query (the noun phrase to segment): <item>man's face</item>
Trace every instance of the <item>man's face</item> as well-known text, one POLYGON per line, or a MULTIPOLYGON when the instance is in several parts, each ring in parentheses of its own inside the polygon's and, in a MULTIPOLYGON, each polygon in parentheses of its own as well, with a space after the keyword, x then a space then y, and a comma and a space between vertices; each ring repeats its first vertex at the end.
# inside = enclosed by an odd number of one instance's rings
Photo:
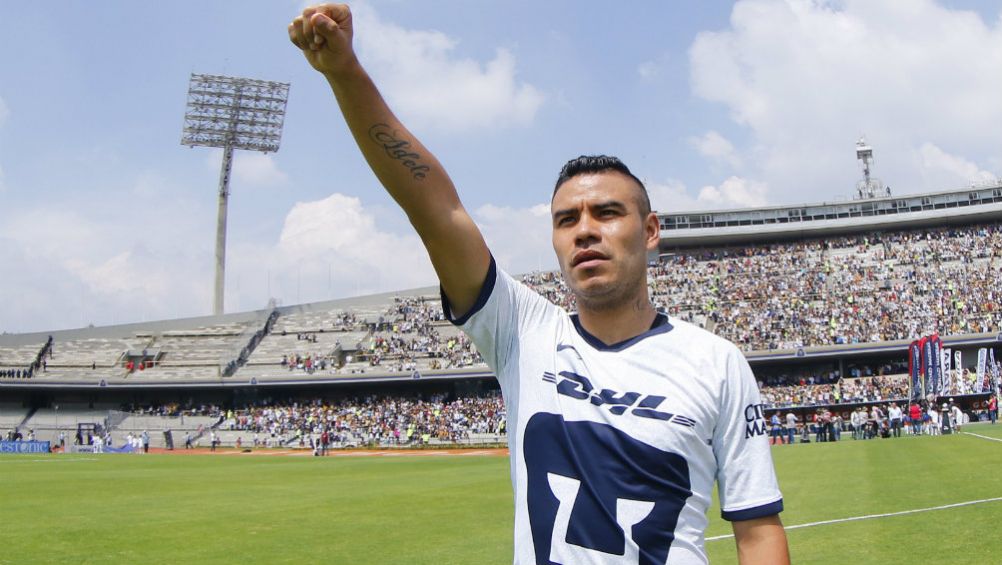
POLYGON ((632 179, 615 171, 576 175, 560 186, 553 198, 551 205, 553 231, 552 241, 564 278, 582 307, 597 308, 618 306, 624 301, 641 297, 637 294, 645 289, 647 252, 656 248, 660 236, 656 215, 649 213, 644 218, 640 214, 640 189, 632 179))

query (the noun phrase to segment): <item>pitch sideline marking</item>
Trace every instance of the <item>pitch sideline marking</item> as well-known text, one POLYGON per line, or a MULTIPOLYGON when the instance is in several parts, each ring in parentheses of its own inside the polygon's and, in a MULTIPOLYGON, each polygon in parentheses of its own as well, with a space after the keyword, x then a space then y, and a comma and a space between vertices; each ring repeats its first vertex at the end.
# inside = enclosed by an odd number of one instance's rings
POLYGON ((52 462, 56 461, 61 462, 96 461, 100 458, 63 458, 32 459, 0 459, 0 463, 36 462, 52 462))
MULTIPOLYGON (((939 510, 954 508, 984 503, 1002 501, 1002 497, 991 498, 957 503, 933 507, 901 511, 897 512, 878 514, 859 516, 821 521, 795 525, 785 526, 785 530, 791 530, 810 527, 855 521, 897 516, 939 510)), ((704 541, 714 541, 733 538, 734 534, 729 534, 709 537, 704 541)))
POLYGON ((962 434, 976 437, 987 440, 993 441, 1002 442, 1002 439, 986 436, 969 432, 961 432, 962 434))

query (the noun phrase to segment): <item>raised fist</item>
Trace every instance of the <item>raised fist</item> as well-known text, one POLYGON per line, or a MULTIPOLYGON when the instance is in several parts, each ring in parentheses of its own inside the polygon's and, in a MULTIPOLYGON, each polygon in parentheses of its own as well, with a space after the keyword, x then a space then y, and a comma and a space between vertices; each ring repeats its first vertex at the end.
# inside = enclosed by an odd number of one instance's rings
POLYGON ((322 73, 335 75, 358 63, 352 47, 352 17, 349 7, 344 4, 321 4, 307 8, 288 25, 289 40, 303 51, 304 55, 312 67, 322 73))

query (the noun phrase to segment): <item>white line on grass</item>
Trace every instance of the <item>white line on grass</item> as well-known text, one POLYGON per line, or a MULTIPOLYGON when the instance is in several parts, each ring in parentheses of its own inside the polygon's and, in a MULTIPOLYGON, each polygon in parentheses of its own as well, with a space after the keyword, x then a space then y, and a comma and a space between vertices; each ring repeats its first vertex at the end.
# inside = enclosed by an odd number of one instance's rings
POLYGON ((22 458, 0 459, 0 463, 37 462, 65 462, 88 461, 98 461, 98 458, 78 458, 72 459, 60 457, 54 457, 56 458, 38 459, 28 459, 22 458))
MULTIPOLYGON (((984 503, 1002 501, 1002 497, 996 497, 997 498, 982 499, 926 508, 908 510, 890 513, 867 515, 821 521, 795 525, 785 526, 785 530, 791 530, 810 527, 840 523, 897 516, 918 513, 954 508, 984 503)), ((705 541, 714 541, 733 538, 733 534, 707 537, 705 541)))
POLYGON ((986 436, 969 432, 960 432, 964 434, 972 436, 987 440, 993 441, 1002 442, 1002 439, 986 436))

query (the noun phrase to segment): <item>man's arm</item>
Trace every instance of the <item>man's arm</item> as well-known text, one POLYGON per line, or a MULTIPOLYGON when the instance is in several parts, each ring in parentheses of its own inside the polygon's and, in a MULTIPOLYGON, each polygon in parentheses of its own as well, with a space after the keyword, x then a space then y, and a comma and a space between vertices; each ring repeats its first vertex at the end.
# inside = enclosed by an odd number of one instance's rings
POLYGON ((738 553, 738 558, 740 565, 789 565, 790 559, 785 531, 778 515, 774 515, 756 519, 732 522, 738 553))
POLYGON ((359 62, 352 48, 352 18, 348 6, 341 4, 325 4, 308 8, 288 26, 290 40, 299 47, 310 64, 325 76, 332 89, 346 122, 365 158, 380 182, 405 212, 425 245, 445 293, 451 304, 453 317, 460 317, 473 307, 486 277, 490 261, 489 251, 479 230, 463 206, 452 182, 441 164, 396 118, 359 62))

